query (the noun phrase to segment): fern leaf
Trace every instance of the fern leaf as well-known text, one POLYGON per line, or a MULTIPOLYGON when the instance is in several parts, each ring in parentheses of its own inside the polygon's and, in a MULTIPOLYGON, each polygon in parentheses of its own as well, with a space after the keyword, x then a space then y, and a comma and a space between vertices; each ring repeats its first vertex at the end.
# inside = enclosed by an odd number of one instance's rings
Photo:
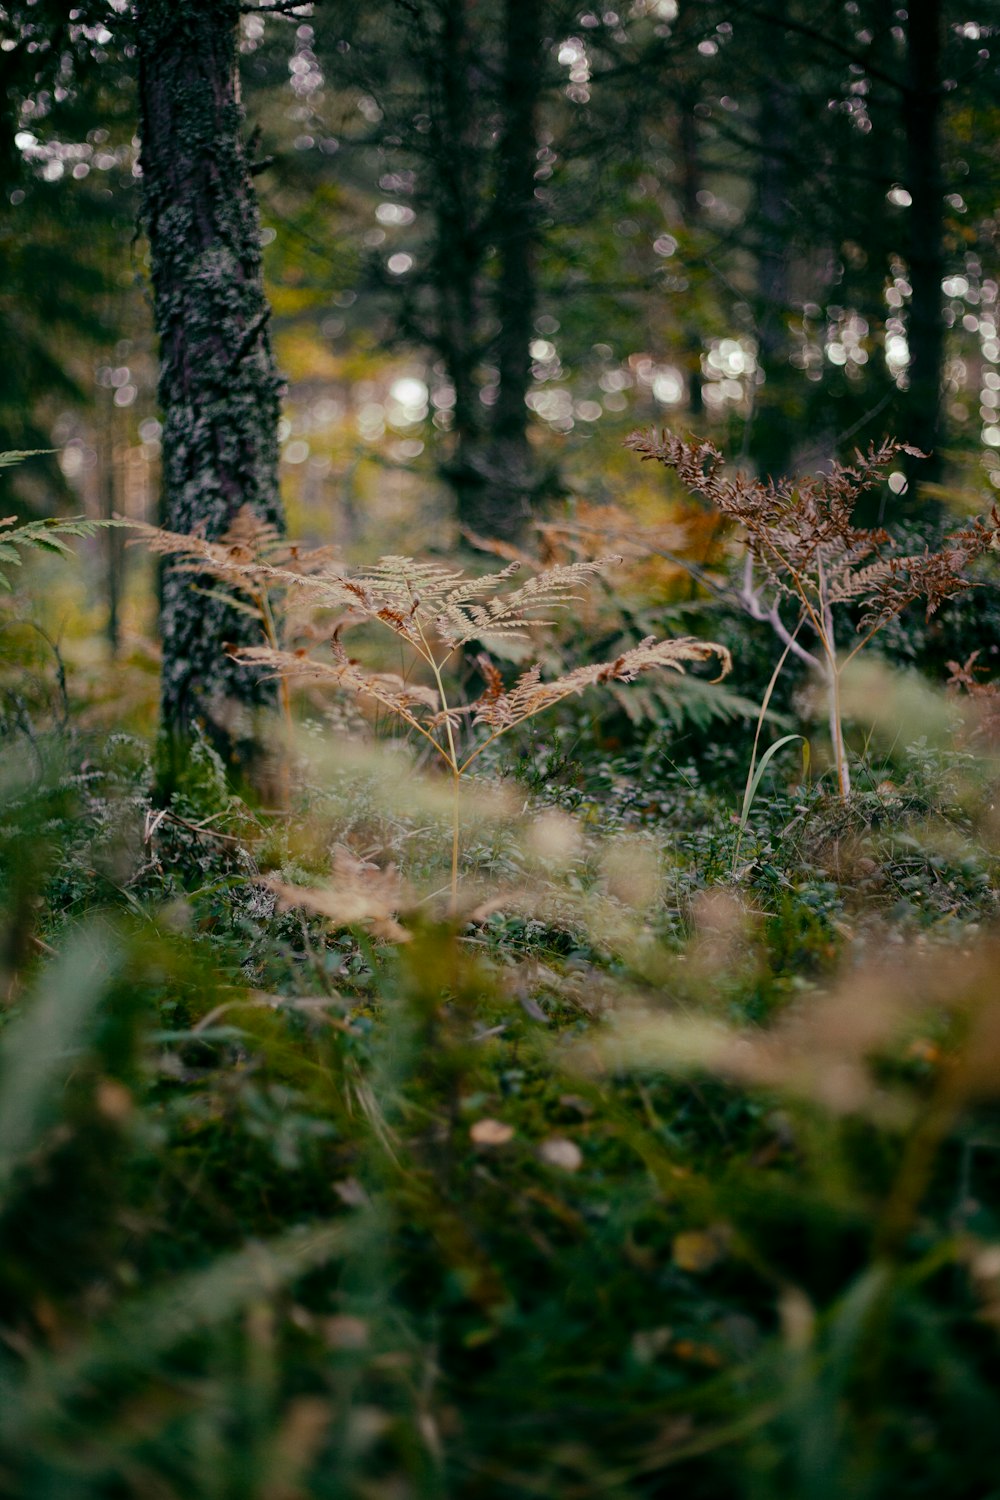
POLYGON ((721 644, 688 638, 658 641, 649 638, 610 661, 583 665, 550 682, 541 682, 540 666, 536 663, 523 674, 508 692, 498 692, 493 685, 476 707, 473 721, 501 731, 533 717, 566 698, 580 693, 591 686, 616 682, 629 683, 645 672, 662 669, 684 673, 686 663, 718 659, 721 665, 718 681, 731 670, 732 660, 729 651, 721 644))
POLYGON ((0 469, 14 466, 33 456, 49 455, 58 450, 52 449, 46 450, 12 450, 0 453, 0 469))
MULTIPOLYGON (((504 634, 523 635, 528 629, 551 623, 536 616, 535 610, 565 607, 580 597, 576 591, 580 584, 622 560, 617 554, 553 567, 535 575, 509 594, 496 597, 484 604, 445 601, 445 608, 436 616, 435 625, 440 636, 451 648, 463 645, 475 639, 487 640, 490 635, 504 634)), ((493 575, 491 581, 506 580, 516 569, 513 563, 500 574, 493 575)))
POLYGON ((302 653, 296 653, 264 647, 242 647, 232 653, 233 659, 245 664, 264 668, 275 674, 291 680, 323 682, 359 696, 373 699, 397 715, 412 721, 415 711, 428 709, 436 713, 440 705, 436 690, 421 684, 410 683, 395 674, 373 672, 365 669, 352 660, 335 644, 336 659, 331 662, 302 653))

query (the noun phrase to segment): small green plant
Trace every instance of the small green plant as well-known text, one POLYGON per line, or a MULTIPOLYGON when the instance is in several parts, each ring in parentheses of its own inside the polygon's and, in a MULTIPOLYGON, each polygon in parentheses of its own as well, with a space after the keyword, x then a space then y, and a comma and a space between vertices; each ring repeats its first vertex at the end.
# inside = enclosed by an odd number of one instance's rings
POLYGON ((826 688, 829 726, 839 790, 844 800, 850 795, 851 779, 843 732, 841 694, 842 673, 881 629, 917 599, 924 601, 929 616, 943 603, 973 586, 963 570, 999 543, 1000 515, 995 506, 987 522, 977 519, 945 537, 937 552, 897 553, 887 530, 857 528, 852 521, 859 497, 882 482, 886 468, 901 451, 920 457, 918 450, 887 440, 849 466, 833 465, 829 473, 801 480, 753 480, 741 474, 730 480, 721 475, 722 455, 708 442, 689 441, 654 431, 633 433, 626 444, 646 460, 655 460, 674 470, 685 486, 742 528, 747 545, 739 605, 756 620, 766 621, 789 652, 816 670, 826 688), (860 613, 854 644, 844 648, 838 643, 837 616, 852 609, 860 613), (811 650, 798 637, 803 626, 810 630, 816 646, 811 650))
POLYGON ((592 685, 630 682, 657 668, 683 673, 687 663, 719 659, 722 677, 732 668, 726 647, 690 637, 659 640, 649 636, 609 661, 582 665, 551 681, 542 681, 540 663, 534 662, 508 687, 498 667, 482 649, 474 657, 485 687, 471 702, 456 701, 456 688, 446 680, 446 669, 465 647, 521 637, 544 623, 538 612, 568 607, 578 598, 577 589, 620 558, 613 556, 552 567, 515 586, 510 586, 521 565, 513 561, 500 571, 476 578, 438 563, 388 555, 354 576, 325 559, 315 567, 308 555, 289 548, 290 567, 264 559, 245 536, 214 542, 148 529, 154 550, 180 556, 182 568, 213 577, 239 592, 261 621, 266 644, 233 650, 234 660, 277 673, 286 681, 313 681, 377 704, 426 744, 446 768, 453 782, 451 889, 453 908, 457 903, 461 782, 485 750, 509 731, 592 685), (426 680, 373 670, 349 655, 341 637, 348 628, 367 622, 382 626, 405 645, 426 680), (280 589, 292 617, 333 612, 323 653, 282 648, 261 602, 280 589))

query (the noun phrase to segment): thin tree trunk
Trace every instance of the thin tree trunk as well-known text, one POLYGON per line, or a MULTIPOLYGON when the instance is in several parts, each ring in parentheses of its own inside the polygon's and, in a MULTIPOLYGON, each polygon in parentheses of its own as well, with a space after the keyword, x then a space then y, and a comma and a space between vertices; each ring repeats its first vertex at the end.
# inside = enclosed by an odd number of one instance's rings
MULTIPOLYGON (((143 222, 150 244, 155 321, 160 347, 159 397, 163 415, 162 522, 170 530, 220 537, 245 505, 269 522, 282 523, 277 477, 277 433, 279 386, 266 326, 269 311, 263 291, 258 211, 243 139, 236 47, 239 0, 135 0, 135 25, 139 78, 143 222)), ((168 753, 167 780, 172 781, 189 738, 200 725, 231 766, 244 770, 253 762, 253 708, 274 702, 273 689, 227 659, 222 643, 256 639, 254 623, 223 602, 194 591, 190 576, 168 570, 163 580, 161 625, 163 641, 162 724, 168 753)))
MULTIPOLYGON (((123 563, 122 533, 114 527, 105 532, 106 561, 107 613, 106 632, 112 660, 118 656, 121 644, 121 622, 120 618, 123 563)), ((102 512, 105 519, 112 519, 119 508, 116 479, 116 411, 111 401, 112 392, 107 392, 109 408, 106 419, 102 457, 102 512)))
POLYGON ((475 112, 470 75, 472 68, 466 0, 440 0, 438 30, 429 38, 419 29, 423 64, 432 102, 432 153, 427 163, 434 179, 433 205, 436 222, 433 274, 438 310, 437 346, 455 391, 452 451, 441 472, 454 491, 458 515, 465 520, 483 484, 477 461, 483 439, 484 409, 479 400, 476 369, 481 353, 478 283, 484 254, 475 170, 480 148, 475 138, 475 112))
POLYGON ((535 178, 541 63, 543 7, 538 0, 504 0, 504 59, 500 98, 503 124, 498 149, 495 237, 500 261, 496 295, 498 394, 491 412, 491 434, 485 462, 486 483, 470 525, 499 537, 517 537, 530 517, 536 484, 535 466, 528 434, 529 420, 526 396, 532 382, 530 344, 533 335, 537 298, 535 262, 538 222, 535 178))
POLYGON ((941 144, 943 19, 941 0, 921 0, 908 8, 908 80, 902 98, 910 196, 908 257, 911 294, 907 331, 910 359, 908 374, 909 387, 905 410, 905 438, 930 454, 929 461, 910 462, 911 496, 915 494, 914 483, 938 481, 943 467, 937 449, 939 439, 944 348, 941 284, 945 268, 941 144))
MULTIPOLYGON (((694 107, 698 100, 697 93, 686 91, 681 94, 678 137, 681 177, 681 196, 684 224, 689 234, 693 234, 700 220, 701 210, 698 195, 703 186, 703 177, 699 133, 694 107)), ((704 411, 704 402, 702 392, 702 334, 696 318, 684 318, 681 334, 685 372, 688 380, 688 408, 693 419, 700 419, 704 411)))
MULTIPOLYGON (((791 110, 787 93, 777 80, 762 92, 759 105, 756 204, 758 247, 756 274, 757 284, 759 361, 766 381, 756 393, 751 449, 762 473, 779 476, 788 472, 792 448, 795 406, 801 401, 801 376, 794 375, 789 364, 789 338, 787 324, 790 298, 789 269, 791 253, 789 199, 790 142, 788 133, 791 110)), ((777 8, 784 15, 784 4, 777 8)))

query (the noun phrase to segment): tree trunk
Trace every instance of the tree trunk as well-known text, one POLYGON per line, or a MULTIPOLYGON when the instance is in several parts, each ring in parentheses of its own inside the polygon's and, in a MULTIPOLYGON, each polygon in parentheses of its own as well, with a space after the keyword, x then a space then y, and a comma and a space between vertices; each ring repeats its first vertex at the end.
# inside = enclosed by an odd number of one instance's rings
MULTIPOLYGON (((681 90, 679 104, 678 147, 680 162, 681 203, 684 225, 689 235, 694 235, 702 215, 698 195, 703 186, 703 174, 698 127, 694 109, 700 97, 697 91, 681 90)), ((702 334, 697 317, 683 317, 681 333, 684 369, 688 383, 688 408, 691 416, 697 423, 705 412, 702 390, 702 334)))
MULTIPOLYGON (((135 30, 138 56, 143 203, 142 220, 150 245, 155 322, 160 348, 159 398, 163 416, 162 523, 170 530, 220 537, 244 505, 268 522, 282 523, 277 477, 277 428, 280 388, 266 327, 269 310, 263 291, 258 211, 243 139, 236 47, 239 0, 135 0, 135 30)), ((257 640, 255 623, 220 600, 194 591, 191 576, 166 569, 162 590, 162 726, 168 757, 166 777, 172 781, 192 732, 202 726, 230 767, 245 770, 253 761, 253 708, 274 702, 273 689, 228 659, 222 643, 257 640)))
POLYGON ((756 201, 758 248, 757 254, 758 358, 766 380, 755 396, 752 451, 760 472, 777 477, 787 473, 790 464, 796 407, 801 401, 801 377, 794 375, 789 362, 789 340, 787 324, 790 303, 789 266, 791 253, 789 199, 790 144, 787 127, 791 112, 787 95, 776 80, 762 91, 759 108, 756 201))
POLYGON ((941 144, 943 20, 941 0, 922 0, 908 9, 908 79, 902 98, 910 196, 908 257, 911 294, 907 332, 910 360, 908 372, 909 387, 905 410, 905 438, 931 455, 928 461, 908 461, 911 497, 915 495, 917 483, 938 481, 943 466, 937 450, 940 433, 941 395, 944 355, 944 332, 941 284, 945 269, 941 144))
POLYGON ((452 451, 440 470, 454 492, 458 516, 465 521, 483 484, 476 461, 483 441, 484 409, 480 401, 475 371, 482 354, 478 286, 484 250, 481 230, 477 165, 481 149, 475 135, 476 116, 471 77, 473 61, 469 38, 466 0, 441 0, 436 31, 428 35, 422 25, 414 31, 431 102, 431 150, 426 164, 433 184, 431 198, 436 230, 432 274, 438 311, 435 342, 455 391, 452 451))
POLYGON ((494 233, 499 263, 496 298, 498 393, 490 414, 490 439, 484 459, 484 486, 470 523, 476 529, 505 539, 518 536, 530 518, 536 487, 535 465, 528 434, 529 414, 525 399, 532 382, 530 346, 537 307, 535 261, 538 221, 535 180, 543 8, 538 0, 504 0, 504 58, 500 97, 503 122, 499 139, 494 233))

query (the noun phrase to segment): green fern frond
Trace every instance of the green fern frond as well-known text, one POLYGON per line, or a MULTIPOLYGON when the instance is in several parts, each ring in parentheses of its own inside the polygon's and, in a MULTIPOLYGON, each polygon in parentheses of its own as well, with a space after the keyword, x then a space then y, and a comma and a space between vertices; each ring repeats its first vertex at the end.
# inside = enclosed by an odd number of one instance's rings
POLYGON ((0 469, 16 466, 30 457, 48 455, 59 450, 51 449, 47 450, 12 450, 0 453, 0 469))
MULTIPOLYGON (((0 565, 22 566, 22 559, 18 549, 48 552, 67 557, 72 556, 72 551, 64 538, 91 538, 99 529, 128 524, 123 522, 90 520, 83 517, 63 519, 47 518, 16 525, 17 517, 0 518, 0 565)), ((12 592, 12 584, 5 574, 0 570, 0 591, 12 592)))

